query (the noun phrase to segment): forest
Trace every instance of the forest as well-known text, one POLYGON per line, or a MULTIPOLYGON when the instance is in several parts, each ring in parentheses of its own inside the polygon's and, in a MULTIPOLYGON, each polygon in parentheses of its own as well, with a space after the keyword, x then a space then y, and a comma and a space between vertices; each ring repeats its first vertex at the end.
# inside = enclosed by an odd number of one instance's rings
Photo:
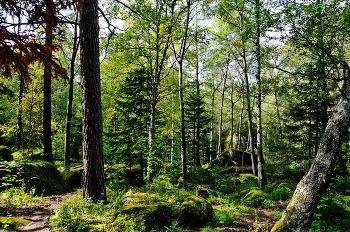
POLYGON ((336 0, 230 0, 0 0, 0 231, 165 231, 175 232, 264 231, 281 232, 304 231, 316 232, 321 231, 350 232, 350 1, 336 0))

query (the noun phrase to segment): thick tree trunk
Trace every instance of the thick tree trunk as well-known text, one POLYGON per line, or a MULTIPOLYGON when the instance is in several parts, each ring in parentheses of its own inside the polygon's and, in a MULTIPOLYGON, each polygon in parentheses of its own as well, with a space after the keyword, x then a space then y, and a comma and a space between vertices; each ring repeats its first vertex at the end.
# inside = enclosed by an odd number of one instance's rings
POLYGON ((287 208, 284 212, 281 219, 276 223, 271 232, 278 231, 307 231, 311 224, 314 212, 323 194, 328 187, 331 179, 332 172, 337 156, 340 152, 344 137, 350 125, 350 77, 349 68, 347 69, 348 74, 347 78, 344 82, 341 98, 339 100, 329 120, 325 131, 320 142, 317 155, 309 171, 298 184, 293 196, 287 208))
POLYGON ((102 133, 103 128, 102 121, 102 110, 101 95, 100 74, 99 51, 99 34, 98 11, 98 0, 85 0, 81 11, 80 28, 81 54, 81 100, 82 122, 82 137, 83 159, 83 196, 97 200, 103 200, 107 202, 105 182, 104 171, 102 133))
POLYGON ((263 165, 263 160, 262 139, 262 132, 261 111, 261 80, 260 76, 261 70, 260 46, 260 0, 256 0, 255 2, 256 6, 256 39, 255 43, 256 47, 256 56, 257 64, 256 79, 257 97, 256 101, 257 105, 257 153, 258 175, 258 183, 260 188, 262 188, 265 184, 266 180, 265 178, 262 163, 263 165))
MULTIPOLYGON (((66 127, 65 125, 65 136, 64 157, 64 166, 65 168, 69 168, 70 164, 70 147, 71 127, 72 111, 73 99, 74 75, 75 60, 76 58, 78 46, 77 45, 77 25, 75 25, 73 44, 73 50, 71 59, 70 64, 70 71, 69 88, 67 104, 66 127)), ((77 15, 76 22, 78 21, 78 17, 77 15)))
MULTIPOLYGON (((52 151, 51 128, 51 67, 47 64, 44 69, 44 97, 43 128, 43 132, 44 156, 44 160, 48 162, 53 162, 52 151)), ((46 45, 52 45, 52 26, 50 22, 48 22, 45 29, 46 37, 46 42, 45 40, 46 45)), ((54 6, 51 0, 47 0, 45 1, 47 13, 50 16, 54 16, 53 9, 54 6)), ((52 52, 48 52, 48 60, 52 60, 52 52)))

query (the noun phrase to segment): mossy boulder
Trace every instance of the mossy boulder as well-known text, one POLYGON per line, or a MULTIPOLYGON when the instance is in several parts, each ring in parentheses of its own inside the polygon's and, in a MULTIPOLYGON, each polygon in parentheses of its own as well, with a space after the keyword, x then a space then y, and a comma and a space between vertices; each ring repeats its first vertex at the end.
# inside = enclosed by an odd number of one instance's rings
POLYGON ((1 228, 14 229, 19 226, 24 225, 32 221, 24 219, 23 218, 9 217, 5 217, 1 216, 0 219, 0 226, 1 228))
POLYGON ((1 145, 0 148, 0 160, 3 161, 11 161, 13 160, 13 156, 11 155, 11 151, 9 147, 1 145))
POLYGON ((37 194, 45 193, 46 194, 58 194, 66 192, 70 189, 63 179, 59 171, 52 164, 47 162, 41 161, 42 162, 30 163, 3 163, 0 167, 0 178, 2 183, 0 189, 2 191, 7 188, 12 187, 20 187, 24 184, 27 189, 35 188, 37 194))
POLYGON ((242 185, 257 186, 258 186, 258 177, 252 174, 240 174, 238 178, 240 181, 242 185))
POLYGON ((23 150, 17 151, 11 154, 14 160, 16 160, 16 161, 29 159, 34 160, 43 160, 43 150, 23 149, 25 150, 23 150))
POLYGON ((78 166, 76 167, 72 167, 68 169, 63 169, 61 172, 61 174, 66 183, 72 188, 79 188, 82 186, 83 182, 83 168, 82 166, 78 166))
POLYGON ((265 196, 265 194, 262 190, 258 189, 251 189, 251 190, 247 192, 247 193, 244 197, 244 199, 250 201, 255 199, 261 197, 265 196))
POLYGON ((120 210, 122 214, 117 218, 120 224, 121 229, 128 230, 131 224, 138 231, 149 228, 155 225, 162 226, 166 225, 171 221, 172 217, 172 207, 170 203, 162 201, 160 197, 154 194, 142 193, 137 192, 134 190, 129 190, 124 196, 124 200, 123 205, 120 210))
POLYGON ((187 228, 199 227, 204 225, 206 223, 211 221, 213 217, 213 209, 211 205, 208 201, 203 198, 190 194, 185 197, 185 200, 181 205, 178 211, 178 219, 181 226, 187 228))

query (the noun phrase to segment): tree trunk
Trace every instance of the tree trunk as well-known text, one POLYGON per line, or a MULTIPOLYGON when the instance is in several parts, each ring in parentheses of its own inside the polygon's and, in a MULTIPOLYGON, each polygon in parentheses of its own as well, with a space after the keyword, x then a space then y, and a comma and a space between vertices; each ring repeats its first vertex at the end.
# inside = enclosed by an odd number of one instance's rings
MULTIPOLYGON (((65 125, 65 136, 64 157, 64 166, 65 168, 69 168, 70 164, 70 147, 71 127, 72 112, 73 98, 74 76, 75 65, 75 61, 77 53, 78 46, 77 43, 77 25, 75 25, 74 33, 73 46, 73 50, 70 65, 70 71, 69 88, 67 104, 66 127, 65 125)), ((76 23, 78 20, 78 13, 76 17, 76 23)))
POLYGON ((154 154, 153 142, 155 130, 155 113, 156 99, 154 99, 154 96, 157 94, 152 94, 151 98, 151 107, 149 129, 149 153, 147 165, 147 182, 150 183, 152 182, 154 169, 154 154))
POLYGON ((222 119, 223 105, 224 101, 225 87, 228 74, 229 59, 227 58, 226 70, 224 76, 222 90, 222 95, 220 107, 219 122, 219 127, 218 142, 217 155, 216 157, 218 158, 222 151, 221 143, 222 129, 222 119))
POLYGON ((21 77, 20 79, 20 83, 18 95, 18 103, 17 120, 17 150, 19 150, 23 149, 22 142, 23 129, 22 116, 22 102, 24 86, 24 81, 21 77))
POLYGON ((241 135, 242 123, 243 118, 244 102, 244 96, 242 96, 242 100, 240 114, 238 133, 237 149, 240 150, 241 139, 241 135))
MULTIPOLYGON (((43 122, 43 134, 44 156, 44 160, 48 162, 53 162, 52 151, 51 128, 51 68, 49 65, 45 65, 44 72, 44 99, 43 122)), ((47 21, 45 31, 46 35, 46 39, 45 44, 50 46, 52 43, 52 26, 50 22, 47 21)), ((45 1, 47 13, 49 17, 54 15, 53 10, 53 4, 50 0, 45 1)), ((47 56, 48 56, 48 60, 52 60, 52 52, 50 51, 47 56)))
POLYGON ((182 63, 183 62, 179 63, 179 91, 180 111, 180 131, 181 145, 180 152, 181 156, 181 160, 182 164, 181 163, 183 179, 185 180, 187 169, 186 158, 186 137, 185 133, 184 116, 184 107, 183 90, 182 69, 182 63))
POLYGON ((262 132, 261 111, 261 80, 260 76, 261 70, 260 47, 260 0, 256 0, 255 2, 256 6, 256 39, 255 43, 256 47, 256 56, 257 64, 256 79, 257 97, 256 101, 257 105, 257 153, 258 175, 258 182, 260 189, 264 186, 266 181, 262 164, 263 162, 262 138, 262 132))
POLYGON ((347 68, 347 76, 343 86, 341 98, 339 100, 329 120, 325 131, 320 142, 317 155, 309 171, 298 184, 293 196, 287 208, 284 212, 281 219, 276 223, 271 232, 278 231, 307 231, 311 224, 314 212, 323 194, 328 187, 331 179, 332 171, 336 161, 336 157, 340 152, 344 137, 350 125, 350 70, 348 65, 347 68))
POLYGON ((102 200, 106 203, 107 202, 105 182, 103 154, 102 131, 103 130, 102 119, 101 87, 100 82, 99 44, 98 2, 99 0, 85 0, 81 11, 80 28, 81 54, 81 100, 82 122, 82 137, 83 159, 83 196, 97 200, 102 200))

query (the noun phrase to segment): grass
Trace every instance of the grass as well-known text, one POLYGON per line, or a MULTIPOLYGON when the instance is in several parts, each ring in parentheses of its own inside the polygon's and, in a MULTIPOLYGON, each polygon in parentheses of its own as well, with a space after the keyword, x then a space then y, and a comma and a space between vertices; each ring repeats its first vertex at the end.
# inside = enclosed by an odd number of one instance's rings
POLYGON ((42 197, 36 196, 35 195, 35 189, 33 188, 29 190, 28 190, 23 187, 21 188, 12 188, 5 190, 0 193, 0 204, 4 207, 9 207, 26 206, 30 206, 34 205, 38 203, 42 200, 42 197))

